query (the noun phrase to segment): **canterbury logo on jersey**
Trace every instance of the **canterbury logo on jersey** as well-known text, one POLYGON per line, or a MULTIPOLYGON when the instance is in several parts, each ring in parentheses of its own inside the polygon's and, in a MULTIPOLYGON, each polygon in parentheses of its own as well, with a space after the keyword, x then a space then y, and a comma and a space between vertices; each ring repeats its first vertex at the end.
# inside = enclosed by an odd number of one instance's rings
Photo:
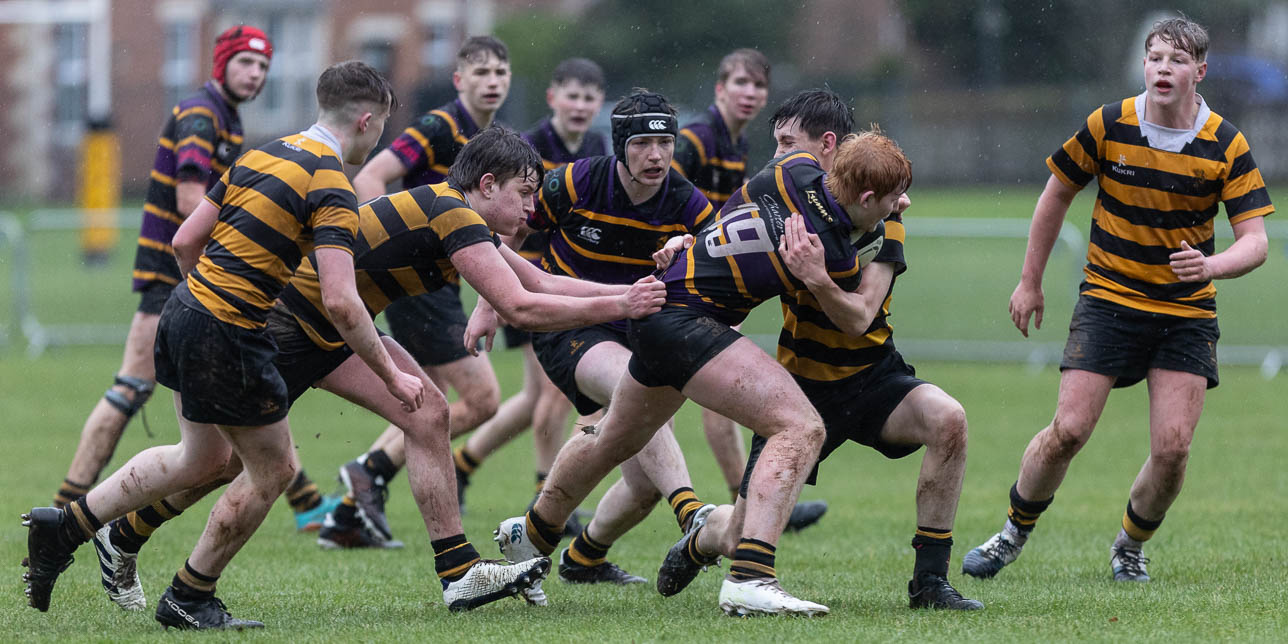
POLYGON ((587 241, 598 244, 602 238, 602 231, 601 229, 589 226, 582 226, 578 232, 579 237, 587 241))

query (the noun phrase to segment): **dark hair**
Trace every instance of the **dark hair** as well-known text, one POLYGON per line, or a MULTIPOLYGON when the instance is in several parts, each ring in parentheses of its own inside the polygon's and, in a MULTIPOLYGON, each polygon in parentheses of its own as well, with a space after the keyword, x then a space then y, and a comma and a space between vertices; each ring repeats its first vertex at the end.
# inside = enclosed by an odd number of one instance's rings
POLYGON ((533 175, 536 181, 540 181, 544 169, 541 158, 532 146, 515 131, 502 125, 493 124, 476 134, 460 151, 448 174, 448 182, 462 191, 476 189, 483 176, 489 173, 494 175, 499 184, 515 177, 533 175))
POLYGON ((317 84, 316 93, 319 107, 323 112, 334 113, 349 110, 358 102, 368 102, 387 107, 392 111, 398 107, 398 101, 388 80, 377 70, 361 61, 353 60, 334 64, 327 68, 320 76, 317 84))
POLYGON ((853 109, 838 95, 829 89, 810 89, 799 92, 780 105, 769 120, 771 127, 777 127, 793 119, 798 119, 800 128, 812 138, 817 140, 829 131, 835 133, 839 140, 854 129, 853 109))
POLYGON ((742 66, 753 79, 768 86, 769 82, 771 65, 767 57, 756 49, 746 48, 740 48, 726 55, 719 64, 717 81, 723 84, 738 67, 742 66))
POLYGON ((1197 64, 1205 61, 1209 43, 1209 36, 1205 28, 1199 24, 1182 15, 1178 17, 1155 22, 1145 40, 1145 49, 1147 53, 1153 39, 1158 38, 1172 46, 1188 53, 1197 64))
POLYGON ((459 49, 456 56, 458 66, 468 63, 479 63, 484 61, 489 53, 493 55, 502 62, 508 62, 508 48, 503 42, 493 36, 473 36, 466 39, 459 49))
POLYGON ((552 77, 552 85, 561 85, 569 81, 577 81, 586 86, 594 86, 603 89, 605 85, 605 78, 601 67, 592 60, 585 58, 576 57, 567 59, 559 63, 554 70, 552 77))

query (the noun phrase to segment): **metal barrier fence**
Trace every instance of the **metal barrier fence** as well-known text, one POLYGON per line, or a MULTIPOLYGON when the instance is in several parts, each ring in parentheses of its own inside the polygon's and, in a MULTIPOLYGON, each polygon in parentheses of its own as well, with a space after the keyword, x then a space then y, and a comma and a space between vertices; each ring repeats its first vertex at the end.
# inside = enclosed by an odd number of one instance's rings
MULTIPOLYGON (((128 326, 121 324, 94 324, 40 319, 30 305, 33 277, 28 243, 33 236, 45 232, 79 230, 84 220, 80 209, 46 209, 30 212, 25 227, 13 214, 0 212, 0 252, 8 252, 12 294, 8 328, 0 326, 0 346, 12 344, 18 331, 24 337, 27 356, 35 359, 51 346, 122 343, 128 326)), ((1040 342, 1029 340, 936 339, 900 336, 899 350, 910 358, 941 361, 1016 362, 1039 366, 1058 363, 1063 350, 1063 342, 1040 342)), ((947 218, 917 217, 915 224, 916 236, 956 239, 1027 239, 1030 220, 1015 218, 947 218)), ((1259 366, 1267 378, 1277 375, 1288 359, 1288 345, 1278 344, 1250 345, 1220 344, 1218 348, 1220 362, 1232 365, 1259 366)), ((1066 286, 1071 296, 1076 295, 1086 248, 1085 238, 1077 228, 1066 222, 1061 229, 1051 262, 1068 262, 1072 279, 1066 286)), ((1276 241, 1288 245, 1288 222, 1266 221, 1273 252, 1276 241)), ((777 342, 777 335, 753 334, 752 339, 772 352, 777 342)), ((118 209, 115 221, 134 221, 135 210, 118 209)), ((1217 226, 1217 236, 1228 240, 1233 235, 1227 227, 1217 226)), ((116 229, 130 229, 117 223, 116 229)))

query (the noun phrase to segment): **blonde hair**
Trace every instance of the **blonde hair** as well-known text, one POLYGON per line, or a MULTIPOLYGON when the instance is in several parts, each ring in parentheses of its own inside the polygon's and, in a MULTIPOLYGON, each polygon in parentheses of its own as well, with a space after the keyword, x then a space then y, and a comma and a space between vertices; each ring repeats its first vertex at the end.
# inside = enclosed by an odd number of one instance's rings
POLYGON ((871 190, 879 197, 906 192, 912 180, 911 163, 894 141, 880 133, 879 127, 873 124, 871 130, 845 136, 838 145, 831 170, 826 179, 826 188, 840 204, 849 205, 857 202, 864 192, 871 190))

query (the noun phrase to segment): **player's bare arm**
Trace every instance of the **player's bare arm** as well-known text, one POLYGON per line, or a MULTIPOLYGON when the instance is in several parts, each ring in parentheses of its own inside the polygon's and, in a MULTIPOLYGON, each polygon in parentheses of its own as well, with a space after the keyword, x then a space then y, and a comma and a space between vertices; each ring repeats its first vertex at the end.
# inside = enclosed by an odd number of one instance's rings
POLYGON ((424 384, 420 377, 400 371, 381 341, 356 289, 352 255, 344 250, 324 247, 316 250, 317 268, 324 307, 334 326, 346 343, 385 384, 390 393, 402 403, 405 411, 414 411, 424 403, 424 384))
POLYGON ((1224 251, 1207 256, 1183 241, 1181 250, 1169 256, 1170 265, 1177 278, 1184 282, 1203 282, 1215 279, 1227 279, 1242 276, 1263 264, 1267 257, 1268 241, 1263 217, 1253 217, 1232 225, 1236 241, 1224 251))
POLYGON ((654 279, 646 278, 629 287, 625 294, 578 297, 555 294, 538 294, 527 291, 514 271, 510 270, 501 254, 491 244, 473 244, 453 253, 451 260, 460 274, 505 319, 520 329, 541 331, 566 329, 623 319, 643 317, 659 310, 665 301, 665 289, 654 279))
POLYGON ((407 169, 392 150, 384 149, 363 166, 352 182, 359 204, 386 194, 387 185, 404 177, 407 173, 407 169))
MULTIPOLYGON (((866 290, 862 278, 859 288, 851 293, 839 287, 827 273, 822 244, 817 235, 808 232, 801 215, 793 215, 786 220, 779 251, 789 271, 803 283, 819 302, 822 308, 832 322, 848 334, 861 336, 871 324, 887 290, 866 290)), ((864 268, 865 275, 871 268, 864 268)))
POLYGON ((218 218, 219 208, 209 201, 203 198, 177 231, 171 243, 182 275, 186 276, 195 266, 209 240, 218 218))
POLYGON ((198 207, 206 193, 206 185, 204 181, 198 180, 182 180, 177 183, 175 190, 177 213, 179 217, 186 218, 198 207))
POLYGON ((1028 326, 1030 318, 1034 316, 1034 327, 1041 329, 1044 307, 1044 297, 1041 284, 1046 265, 1070 205, 1079 190, 1065 183, 1053 175, 1049 179, 1037 203, 1030 229, 1021 278, 1009 301, 1009 313, 1014 324, 1024 337, 1028 337, 1028 326))

